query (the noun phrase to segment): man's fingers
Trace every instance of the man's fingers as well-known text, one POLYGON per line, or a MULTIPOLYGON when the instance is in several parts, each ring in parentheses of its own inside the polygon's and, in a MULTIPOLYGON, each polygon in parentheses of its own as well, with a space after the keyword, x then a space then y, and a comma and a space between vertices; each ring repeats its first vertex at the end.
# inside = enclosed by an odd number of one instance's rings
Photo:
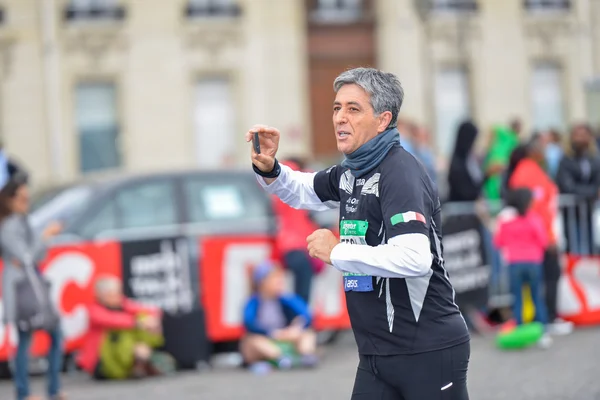
POLYGON ((246 131, 245 138, 247 142, 249 142, 253 139, 254 133, 257 132, 262 136, 264 137, 268 137, 272 136, 278 132, 277 129, 264 125, 258 124, 252 127, 247 133, 246 131))
POLYGON ((261 136, 266 137, 275 136, 279 134, 279 132, 276 128, 264 125, 258 124, 256 125, 255 125, 249 130, 248 134, 252 135, 255 133, 253 132, 258 132, 261 136))

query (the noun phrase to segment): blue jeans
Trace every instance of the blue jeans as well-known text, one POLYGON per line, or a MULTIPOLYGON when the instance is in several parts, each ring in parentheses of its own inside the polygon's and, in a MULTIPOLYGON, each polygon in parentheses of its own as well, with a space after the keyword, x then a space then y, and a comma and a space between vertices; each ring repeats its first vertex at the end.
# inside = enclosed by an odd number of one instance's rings
MULTIPOLYGON (((29 353, 33 332, 18 331, 19 341, 16 356, 14 362, 14 378, 18 400, 23 400, 30 396, 29 385, 29 373, 28 369, 29 353)), ((60 377, 62 358, 62 336, 59 328, 57 328, 49 333, 51 340, 51 346, 48 355, 47 386, 47 393, 51 400, 60 393, 60 377)))
POLYGON ((543 294, 543 270, 541 264, 531 263, 514 263, 509 265, 510 277, 510 285, 512 294, 514 299, 513 306, 513 314, 518 325, 522 325, 523 321, 522 313, 523 303, 522 292, 524 284, 529 284, 531 295, 535 308, 535 320, 545 325, 547 324, 547 310, 543 294))

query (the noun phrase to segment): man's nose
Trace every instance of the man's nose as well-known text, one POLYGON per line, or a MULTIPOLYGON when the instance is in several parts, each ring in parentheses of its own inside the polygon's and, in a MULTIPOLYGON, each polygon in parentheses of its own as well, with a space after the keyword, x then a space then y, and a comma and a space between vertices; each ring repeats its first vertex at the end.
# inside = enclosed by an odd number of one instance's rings
POLYGON ((334 122, 337 124, 343 124, 343 123, 347 122, 347 115, 343 110, 339 110, 338 112, 334 114, 334 122))

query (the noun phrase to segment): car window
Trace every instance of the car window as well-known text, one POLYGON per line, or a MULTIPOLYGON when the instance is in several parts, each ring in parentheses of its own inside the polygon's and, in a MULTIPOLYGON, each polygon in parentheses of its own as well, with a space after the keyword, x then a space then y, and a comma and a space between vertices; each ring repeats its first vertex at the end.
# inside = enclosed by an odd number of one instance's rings
POLYGON ((97 213, 88 220, 83 226, 81 230, 81 235, 86 238, 92 238, 102 232, 114 230, 118 228, 116 204, 114 201, 109 201, 102 206, 97 213))
POLYGON ((35 229, 42 229, 51 222, 58 221, 66 226, 79 212, 83 210, 93 196, 93 190, 87 186, 74 186, 59 191, 49 192, 44 196, 43 195, 34 202, 30 216, 31 222, 35 229))
POLYGON ((104 232, 124 229, 156 227, 179 224, 176 204, 175 185, 172 180, 160 180, 127 185, 117 189, 108 199, 100 199, 96 211, 87 216, 78 230, 83 237, 92 238, 104 232))
POLYGON ((259 189, 253 181, 245 179, 228 179, 222 181, 200 177, 186 179, 185 186, 185 192, 189 222, 196 222, 221 221, 240 219, 248 219, 268 216, 269 211, 268 199, 259 189))
POLYGON ((116 205, 120 216, 119 227, 124 229, 131 228, 139 228, 177 224, 178 222, 176 203, 176 198, 173 181, 165 180, 142 183, 120 189, 116 194, 115 199, 116 205))

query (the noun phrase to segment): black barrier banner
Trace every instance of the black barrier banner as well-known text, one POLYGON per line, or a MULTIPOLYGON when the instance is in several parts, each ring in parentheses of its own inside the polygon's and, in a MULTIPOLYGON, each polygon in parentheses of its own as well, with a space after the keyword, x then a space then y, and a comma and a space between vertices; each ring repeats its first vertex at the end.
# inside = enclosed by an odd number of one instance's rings
POLYGON ((443 253, 445 265, 456 293, 456 303, 462 308, 466 306, 479 308, 487 305, 489 284, 491 271, 488 261, 483 233, 484 226, 476 215, 446 217, 442 227, 443 237, 443 253))
POLYGON ((124 293, 127 296, 143 303, 156 306, 171 314, 189 313, 197 307, 199 301, 195 285, 193 285, 188 241, 183 238, 163 238, 148 240, 122 242, 122 257, 124 293))

